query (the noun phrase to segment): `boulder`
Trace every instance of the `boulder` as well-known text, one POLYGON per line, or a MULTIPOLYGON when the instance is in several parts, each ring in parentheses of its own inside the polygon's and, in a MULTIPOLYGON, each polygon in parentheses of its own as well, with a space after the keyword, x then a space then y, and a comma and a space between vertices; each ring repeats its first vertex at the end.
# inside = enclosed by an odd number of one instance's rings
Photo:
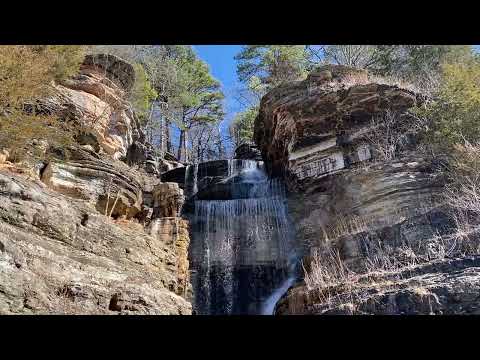
POLYGON ((254 160, 261 161, 262 159, 261 154, 258 148, 253 144, 244 143, 244 144, 238 146, 235 150, 235 154, 234 159, 250 160, 254 160))

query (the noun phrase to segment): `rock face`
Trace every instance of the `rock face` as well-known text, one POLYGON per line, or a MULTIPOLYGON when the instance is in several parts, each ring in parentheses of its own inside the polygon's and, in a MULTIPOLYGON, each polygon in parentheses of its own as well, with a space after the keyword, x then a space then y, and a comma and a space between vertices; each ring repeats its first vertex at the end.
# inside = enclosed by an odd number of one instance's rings
MULTIPOLYGON (((86 200, 95 205, 99 212, 117 217, 123 216, 131 218, 143 210, 143 194, 147 187, 155 184, 147 184, 148 178, 140 173, 135 171, 123 163, 106 157, 102 158, 95 153, 80 149, 76 149, 69 161, 50 161, 42 172, 40 179, 52 189, 63 194, 76 198, 86 200)), ((150 179, 155 183, 159 183, 161 181, 150 179)))
POLYGON ((154 187, 153 196, 154 197, 153 212, 155 217, 176 217, 180 216, 184 201, 183 190, 179 187, 177 183, 161 183, 154 187))
POLYGON ((95 314, 190 314, 192 307, 188 301, 192 296, 189 272, 188 249, 189 245, 188 222, 179 216, 184 200, 183 190, 175 183, 162 183, 158 176, 163 164, 169 169, 178 165, 173 158, 159 158, 145 139, 126 98, 134 82, 133 67, 122 59, 108 55, 86 56, 78 76, 55 86, 55 94, 38 105, 48 112, 59 114, 63 119, 75 122, 81 131, 76 143, 64 149, 51 149, 46 138, 31 145, 41 147, 46 159, 30 165, 36 170, 31 173, 11 163, 3 164, 0 171, 0 314, 48 313, 95 314))
POLYGON ((366 72, 340 66, 325 66, 312 73, 305 81, 289 83, 273 90, 262 98, 259 114, 255 122, 254 138, 262 153, 265 162, 271 173, 291 176, 298 180, 325 175, 346 168, 349 164, 368 159, 371 155, 368 148, 358 142, 362 131, 374 115, 388 110, 403 111, 416 104, 417 96, 410 91, 393 86, 368 82, 366 72))
POLYGON ((346 170, 318 179, 310 179, 310 188, 304 184, 289 195, 289 208, 292 221, 296 224, 297 236, 304 245, 307 252, 322 246, 326 233, 328 238, 336 243, 348 262, 361 255, 358 244, 346 235, 361 232, 365 229, 385 229, 384 238, 396 239, 397 244, 403 242, 414 243, 416 239, 425 238, 422 234, 429 225, 432 230, 427 232, 431 235, 445 221, 446 215, 442 215, 442 221, 433 222, 424 226, 409 226, 407 220, 421 217, 438 207, 438 196, 443 189, 444 179, 442 172, 429 161, 411 154, 386 163, 370 163, 361 168, 346 170), (386 229, 404 223, 398 230, 390 230, 388 237, 386 229))
POLYGON ((132 65, 113 55, 88 55, 85 60, 77 76, 55 85, 55 94, 42 102, 43 107, 50 112, 60 114, 63 118, 75 120, 86 131, 85 142, 99 149, 116 159, 125 157, 129 147, 133 142, 141 137, 138 124, 130 105, 125 99, 135 80, 134 70, 132 65))
POLYGON ((0 171, 0 275, 0 314, 48 313, 97 314, 131 313, 136 314, 190 314, 191 306, 183 297, 190 285, 186 276, 188 236, 185 230, 186 223, 179 218, 154 219, 149 228, 150 235, 146 233, 142 225, 130 222, 118 223, 100 213, 86 201, 71 198, 49 189, 44 183, 30 181, 6 171, 0 171), (178 222, 178 227, 173 226, 172 222, 178 222))
MULTIPOLYGON (((383 156, 378 144, 372 139, 380 127, 391 126, 390 132, 399 133, 415 125, 415 119, 408 109, 422 102, 422 98, 411 91, 395 86, 370 81, 367 72, 346 67, 329 65, 318 69, 304 81, 286 84, 274 89, 262 99, 259 114, 256 120, 254 137, 270 173, 284 177, 289 189, 289 214, 295 227, 297 242, 303 244, 304 262, 307 268, 314 252, 334 248, 350 270, 365 271, 367 255, 371 253, 373 243, 392 252, 401 247, 419 248, 425 246, 429 239, 448 234, 454 226, 448 215, 448 210, 438 202, 445 183, 441 160, 429 158, 417 149, 415 135, 406 136, 402 145, 388 156, 383 156), (396 122, 387 125, 387 113, 396 114, 396 122), (376 124, 372 119, 381 119, 376 124)), ((313 296, 304 285, 299 285, 284 298, 284 305, 278 308, 278 313, 296 313, 296 302, 302 303, 305 296, 313 296)), ((318 299, 309 302, 311 308, 330 309, 318 299)), ((378 313, 405 311, 395 307, 378 313)), ((409 313, 423 310, 411 308, 409 313)), ((453 269, 443 268, 446 273, 453 269)), ((353 302, 359 309, 363 306, 353 302)), ((444 308, 441 312, 450 312, 444 308)))
POLYGON ((152 146, 148 143, 144 141, 134 141, 132 145, 128 149, 126 161, 129 165, 133 166, 137 165, 145 169, 149 173, 157 175, 179 167, 184 167, 184 165, 178 162, 174 156, 168 153, 166 153, 162 156, 156 153, 152 146))
POLYGON ((441 176, 436 167, 414 152, 404 153, 401 158, 386 162, 375 158, 373 146, 368 140, 368 135, 372 132, 371 119, 376 115, 389 111, 403 112, 417 103, 417 94, 394 86, 368 82, 367 72, 347 67, 330 65, 317 69, 304 81, 285 85, 273 90, 262 99, 259 115, 255 123, 255 138, 271 173, 280 174, 286 179, 290 192, 289 207, 293 222, 297 224, 297 234, 309 249, 319 244, 328 228, 336 227, 339 220, 359 217, 373 226, 389 226, 420 211, 426 212, 434 205, 435 195, 443 185, 441 176))

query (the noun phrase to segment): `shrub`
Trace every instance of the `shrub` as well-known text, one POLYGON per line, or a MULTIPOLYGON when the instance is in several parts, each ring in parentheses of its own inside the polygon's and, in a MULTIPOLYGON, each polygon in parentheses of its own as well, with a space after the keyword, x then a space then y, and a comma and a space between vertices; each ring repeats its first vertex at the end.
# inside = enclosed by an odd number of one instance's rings
POLYGON ((0 46, 0 108, 3 112, 17 108, 23 102, 36 96, 42 95, 51 79, 49 75, 50 65, 46 58, 40 56, 28 46, 0 46))
POLYGON ((430 119, 430 124, 429 135, 425 138, 442 151, 451 151, 455 144, 463 143, 464 139, 470 142, 475 142, 480 140, 480 128, 479 124, 480 116, 480 63, 476 61, 453 64, 445 64, 442 68, 442 79, 434 101, 415 110, 417 115, 430 119))
POLYGON ((479 223, 478 218, 480 214, 480 143, 473 144, 466 141, 462 144, 456 144, 451 155, 449 176, 450 181, 446 188, 444 195, 447 203, 453 210, 453 216, 457 226, 459 234, 465 235, 474 230, 479 223))
POLYGON ((60 122, 55 116, 31 115, 22 113, 18 113, 14 116, 4 117, 0 117, 0 149, 4 148, 9 149, 10 154, 9 158, 15 162, 23 160, 27 154, 31 157, 38 158, 44 158, 45 154, 41 149, 32 145, 32 141, 37 140, 47 140, 49 146, 65 148, 69 145, 73 144, 75 131, 68 124, 60 122))
POLYGON ((32 46, 26 45, 18 45, 14 46, 0 46, 0 149, 6 148, 10 149, 10 158, 19 159, 25 154, 31 152, 30 146, 33 139, 47 139, 50 145, 64 146, 72 141, 74 133, 66 123, 60 123, 56 117, 36 114, 31 105, 28 114, 26 104, 31 104, 38 98, 47 95, 52 81, 60 81, 76 73, 84 56, 85 47, 81 46, 39 45, 32 46))
POLYGON ((83 45, 48 45, 43 47, 43 55, 47 58, 50 65, 49 75, 56 81, 61 81, 76 74, 77 74, 80 66, 84 59, 88 47, 83 45))

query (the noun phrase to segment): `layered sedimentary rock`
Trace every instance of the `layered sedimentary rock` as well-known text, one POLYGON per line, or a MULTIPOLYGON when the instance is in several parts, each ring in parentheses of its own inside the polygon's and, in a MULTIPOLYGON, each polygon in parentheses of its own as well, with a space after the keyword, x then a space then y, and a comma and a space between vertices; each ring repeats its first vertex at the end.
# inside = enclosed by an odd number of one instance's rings
POLYGON ((74 198, 86 200, 94 204, 99 212, 117 217, 123 216, 130 219, 142 210, 143 200, 143 195, 149 185, 150 189, 154 184, 148 184, 148 181, 158 183, 161 182, 135 171, 122 162, 105 157, 100 157, 94 152, 76 148, 72 153, 72 157, 68 161, 52 160, 46 165, 41 174, 41 180, 51 188, 56 191, 74 198))
MULTIPOLYGON (((399 247, 424 248, 428 239, 448 234, 454 226, 448 215, 448 210, 440 204, 440 196, 445 183, 441 160, 429 157, 417 150, 415 134, 407 136, 397 150, 386 155, 379 150, 391 151, 391 148, 380 149, 374 139, 381 125, 385 129, 388 114, 395 114, 397 121, 388 124, 390 132, 407 133, 405 127, 415 128, 415 117, 408 109, 422 103, 423 98, 412 91, 393 85, 371 81, 366 71, 346 67, 328 65, 315 71, 304 81, 285 84, 273 90, 262 99, 259 114, 255 123, 255 139, 270 173, 281 175, 288 185, 289 213, 295 226, 297 241, 303 245, 305 266, 309 268, 309 261, 314 252, 333 248, 338 250, 341 259, 351 270, 364 271, 366 255, 372 255, 373 244, 383 251, 394 253, 399 247)), ((295 304, 309 294, 304 285, 299 284, 283 301, 282 313, 295 313, 295 304)), ((321 307, 322 300, 318 298, 309 305, 311 310, 314 303, 321 307)))
POLYGON ((76 143, 62 149, 49 147, 48 139, 32 140, 31 146, 40 148, 43 159, 31 158, 26 170, 19 164, 5 163, 0 170, 0 313, 48 313, 103 314, 127 313, 140 314, 191 314, 191 306, 188 300, 191 296, 188 255, 189 240, 188 222, 180 218, 180 210, 184 201, 183 191, 174 183, 162 183, 158 177, 163 163, 167 168, 178 166, 174 159, 159 158, 145 139, 126 98, 134 82, 134 73, 131 65, 114 55, 87 56, 77 77, 56 85, 52 96, 39 102, 38 106, 45 111, 59 115, 61 119, 73 122, 79 130, 76 143))
POLYGON ((115 159, 121 159, 131 166, 135 165, 144 169, 149 173, 157 175, 161 172, 166 171, 181 165, 171 156, 157 153, 152 146, 146 141, 137 118, 130 104, 127 99, 135 80, 135 74, 133 66, 124 60, 113 55, 98 54, 87 56, 80 68, 79 74, 58 84, 54 84, 50 96, 39 101, 35 106, 41 111, 57 115, 63 120, 72 122, 82 131, 75 137, 78 143, 91 149, 100 154, 106 154, 115 159))
POLYGON ((434 204, 434 195, 443 184, 438 167, 414 152, 406 153, 394 161, 386 162, 375 159, 374 149, 367 136, 374 130, 371 123, 372 118, 387 111, 393 111, 405 117, 402 122, 409 121, 404 112, 422 100, 415 93, 395 86, 369 82, 366 71, 340 66, 325 66, 312 73, 305 81, 285 85, 273 90, 262 99, 259 115, 255 123, 255 138, 271 173, 283 174, 291 193, 289 207, 297 227, 297 233, 309 249, 322 239, 325 231, 340 219, 359 217, 378 226, 388 226, 410 216, 413 211, 428 211, 434 204))
MULTIPOLYGON (((440 169, 429 160, 411 154, 390 162, 370 163, 358 169, 345 170, 339 173, 319 179, 310 183, 311 187, 292 192, 289 197, 290 214, 297 225, 297 236, 309 253, 314 248, 322 245, 326 238, 334 239, 348 262, 362 255, 357 243, 342 235, 359 232, 365 228, 374 229, 390 228, 411 218, 422 217, 438 207, 439 197, 444 185, 444 176, 440 169)), ((396 242, 407 241, 412 244, 416 239, 424 238, 420 233, 425 230, 423 226, 413 227, 402 226, 398 235, 393 230, 388 237, 386 231, 384 237, 391 239, 395 235, 396 242)), ((427 234, 431 235, 440 224, 437 220, 427 234)), ((446 215, 439 209, 437 216, 445 221, 446 215)))
POLYGON ((189 314, 192 306, 182 297, 188 287, 185 271, 188 240, 182 220, 178 220, 180 225, 175 234, 168 233, 172 227, 169 220, 157 219, 153 220, 166 223, 151 228, 149 236, 140 224, 130 222, 116 223, 110 218, 100 213, 86 201, 72 198, 49 189, 39 181, 33 182, 11 172, 0 171, 0 271, 1 275, 0 290, 0 312, 4 314, 48 313, 97 314, 128 313, 147 314, 189 314))
POLYGON ((125 99, 135 80, 135 74, 132 65, 113 55, 88 55, 81 66, 79 74, 73 78, 66 80, 60 84, 56 84, 54 94, 43 101, 41 106, 48 111, 60 115, 64 118, 76 121, 86 132, 85 142, 117 159, 125 157, 129 147, 133 142, 141 137, 137 121, 129 103, 125 99))
POLYGON ((345 168, 353 163, 366 160, 371 156, 369 149, 361 140, 362 134, 373 115, 389 110, 401 112, 415 105, 420 100, 416 93, 394 86, 369 82, 365 71, 341 66, 323 66, 311 73, 306 80, 286 84, 274 89, 262 98, 259 114, 255 122, 254 134, 255 140, 261 151, 265 162, 271 173, 290 176, 299 181, 313 177, 317 178, 345 168))

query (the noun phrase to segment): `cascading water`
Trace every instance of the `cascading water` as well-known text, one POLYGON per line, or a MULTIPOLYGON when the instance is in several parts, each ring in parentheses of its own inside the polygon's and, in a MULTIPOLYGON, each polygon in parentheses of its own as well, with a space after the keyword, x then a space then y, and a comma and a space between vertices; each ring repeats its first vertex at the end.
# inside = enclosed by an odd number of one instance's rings
POLYGON ((283 293, 277 296, 288 283, 287 289, 294 280, 294 273, 291 260, 293 251, 291 231, 287 215, 286 196, 283 184, 277 179, 269 179, 264 171, 262 162, 250 160, 230 160, 228 164, 228 177, 225 181, 230 185, 230 200, 195 200, 194 205, 195 210, 193 223, 194 228, 192 242, 198 245, 197 256, 201 254, 201 261, 197 261, 194 285, 196 312, 200 314, 265 314, 273 312, 272 301, 277 300, 283 293))
POLYGON ((198 167, 198 163, 194 163, 193 165, 187 165, 185 170, 184 187, 185 195, 188 197, 194 194, 198 191, 197 184, 198 167), (189 179, 192 178, 192 182, 190 184, 189 179))
POLYGON ((198 173, 198 163, 196 163, 194 164, 193 177, 193 194, 197 193, 198 189, 197 183, 198 173))

